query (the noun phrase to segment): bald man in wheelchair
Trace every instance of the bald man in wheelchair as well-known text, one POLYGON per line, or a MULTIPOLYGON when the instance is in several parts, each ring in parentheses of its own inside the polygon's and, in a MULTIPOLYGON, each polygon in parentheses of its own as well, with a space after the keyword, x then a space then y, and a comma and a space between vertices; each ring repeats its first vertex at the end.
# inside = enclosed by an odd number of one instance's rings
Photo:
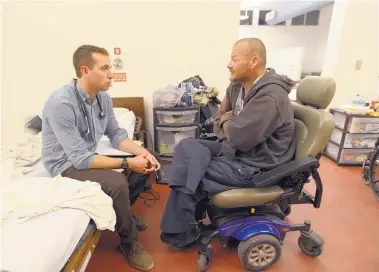
POLYGON ((175 149, 171 171, 170 184, 171 191, 167 201, 161 223, 161 240, 166 243, 180 248, 189 246, 201 237, 202 230, 195 217, 196 208, 199 202, 214 195, 231 189, 255 187, 254 178, 266 171, 293 160, 296 151, 295 124, 293 110, 288 95, 295 83, 289 78, 276 74, 275 70, 266 68, 266 48, 261 40, 253 38, 238 40, 232 50, 231 59, 228 65, 230 72, 230 83, 225 96, 220 106, 214 126, 214 131, 218 137, 219 141, 210 141, 189 138, 181 140, 175 149))

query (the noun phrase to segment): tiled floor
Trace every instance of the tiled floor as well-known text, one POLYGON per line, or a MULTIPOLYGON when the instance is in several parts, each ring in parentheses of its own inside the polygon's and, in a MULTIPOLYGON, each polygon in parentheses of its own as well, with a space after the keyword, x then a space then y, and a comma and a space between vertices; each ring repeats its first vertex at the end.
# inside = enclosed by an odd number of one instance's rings
MULTIPOLYGON (((282 255, 279 261, 273 267, 265 271, 304 271, 311 272, 316 271, 351 272, 379 272, 379 204, 368 187, 360 179, 360 167, 339 167, 327 158, 322 158, 320 172, 324 187, 324 195, 321 209, 315 209, 310 205, 297 205, 292 207, 292 212, 288 219, 291 223, 301 223, 306 219, 311 220, 314 230, 325 239, 324 253, 319 257, 314 259, 303 254, 297 246, 298 232, 289 233, 282 248, 282 255)), ((152 255, 156 264, 153 270, 165 272, 198 271, 197 264, 197 249, 193 248, 183 251, 173 250, 161 242, 159 237, 160 231, 159 224, 165 202, 169 191, 167 186, 154 184, 154 189, 159 192, 160 198, 153 207, 147 207, 140 199, 133 208, 136 214, 144 217, 149 223, 148 229, 140 233, 140 241, 152 255)), ((102 272, 106 271, 119 272, 134 271, 115 249, 118 243, 117 233, 104 232, 95 253, 90 262, 87 271, 92 272, 102 272)), ((209 271, 223 272, 245 271, 239 261, 236 250, 230 251, 220 248, 219 242, 216 238, 213 242, 214 248, 214 256, 212 265, 209 271)), ((309 186, 310 190, 314 186, 309 186)))

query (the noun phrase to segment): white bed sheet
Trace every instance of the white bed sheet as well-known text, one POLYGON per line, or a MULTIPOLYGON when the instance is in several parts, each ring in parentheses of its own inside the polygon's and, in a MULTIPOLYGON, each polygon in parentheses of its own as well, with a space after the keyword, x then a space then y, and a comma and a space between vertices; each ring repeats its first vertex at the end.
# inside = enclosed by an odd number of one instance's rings
MULTIPOLYGON (((16 272, 34 271, 43 272, 60 271, 64 266, 80 240, 86 229, 90 220, 89 216, 84 211, 71 209, 63 209, 39 216, 22 223, 12 224, 5 227, 1 228, 1 270, 16 272)), ((135 123, 136 119, 134 113, 125 109, 115 108, 115 115, 120 127, 127 129, 129 138, 133 138, 135 123)), ((31 166, 32 171, 25 174, 25 176, 32 177, 49 177, 49 174, 42 164, 41 159, 31 166)))
POLYGON ((60 271, 64 266, 87 228, 90 218, 86 213, 80 210, 70 209, 63 209, 39 216, 22 223, 14 224, 1 228, 1 270, 13 272, 38 271, 43 272, 60 271))
POLYGON ((40 159, 40 160, 36 162, 32 167, 31 165, 32 171, 29 172, 25 174, 25 176, 30 177, 50 177, 50 175, 46 169, 45 168, 42 162, 42 159, 40 159))

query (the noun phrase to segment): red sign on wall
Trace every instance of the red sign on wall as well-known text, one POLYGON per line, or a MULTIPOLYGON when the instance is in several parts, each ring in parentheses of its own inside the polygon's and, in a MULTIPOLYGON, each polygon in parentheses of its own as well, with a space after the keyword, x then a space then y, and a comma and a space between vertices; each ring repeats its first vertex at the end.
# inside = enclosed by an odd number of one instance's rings
POLYGON ((127 80, 126 73, 113 73, 113 81, 116 82, 127 82, 127 80))
POLYGON ((114 54, 116 55, 120 55, 121 53, 121 49, 119 48, 114 48, 114 54))

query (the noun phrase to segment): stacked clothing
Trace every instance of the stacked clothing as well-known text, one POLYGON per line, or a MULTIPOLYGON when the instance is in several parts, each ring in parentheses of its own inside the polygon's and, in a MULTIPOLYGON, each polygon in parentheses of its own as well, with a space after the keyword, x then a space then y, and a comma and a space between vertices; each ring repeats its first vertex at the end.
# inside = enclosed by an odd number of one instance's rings
POLYGON ((215 98, 217 102, 217 97, 219 93, 218 89, 217 88, 209 87, 204 88, 206 89, 201 89, 195 94, 194 98, 194 102, 202 107, 206 107, 211 98, 212 99, 212 103, 215 98))

